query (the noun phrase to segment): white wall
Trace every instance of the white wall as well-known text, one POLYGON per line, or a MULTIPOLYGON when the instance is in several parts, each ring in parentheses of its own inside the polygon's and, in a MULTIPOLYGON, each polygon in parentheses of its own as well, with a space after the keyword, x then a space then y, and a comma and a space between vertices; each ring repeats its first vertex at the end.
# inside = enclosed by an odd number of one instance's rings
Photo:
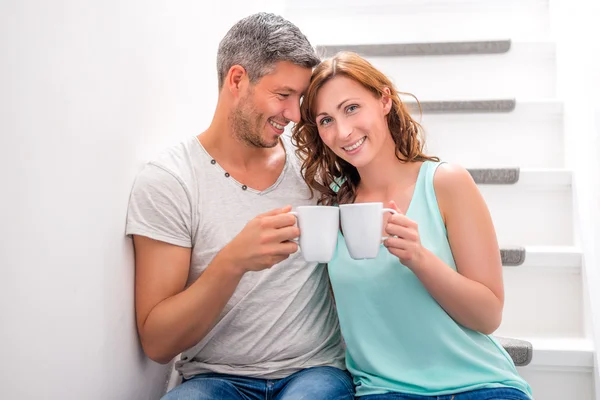
POLYGON ((0 2, 0 397, 8 399, 30 399, 143 400, 160 398, 165 382, 165 368, 146 359, 139 346, 134 323, 133 292, 133 261, 131 243, 123 237, 127 202, 132 182, 142 163, 165 147, 201 131, 209 124, 216 98, 215 54, 219 39, 237 19, 259 10, 280 12, 279 1, 210 1, 110 0, 90 2, 75 0, 21 0, 0 2))
MULTIPOLYGON (((596 0, 550 0, 553 38, 557 43, 557 69, 558 95, 565 103, 565 152, 567 167, 574 172, 574 195, 576 235, 584 253, 584 275, 586 282, 586 291, 583 295, 587 305, 587 334, 595 343, 596 350, 600 349, 600 101, 598 97, 600 86, 600 26, 597 21, 600 16, 600 3, 596 0)), ((600 360, 597 352, 595 358, 595 382, 596 398, 600 400, 600 360)))

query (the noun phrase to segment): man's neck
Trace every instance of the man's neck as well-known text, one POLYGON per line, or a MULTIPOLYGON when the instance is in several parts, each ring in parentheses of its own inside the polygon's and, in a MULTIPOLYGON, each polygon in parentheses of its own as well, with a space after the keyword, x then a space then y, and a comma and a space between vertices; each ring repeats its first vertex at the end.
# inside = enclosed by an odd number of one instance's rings
POLYGON ((285 149, 280 139, 278 145, 272 148, 263 148, 250 145, 235 137, 228 124, 220 124, 213 122, 210 127, 198 136, 199 141, 209 154, 220 163, 239 170, 246 171, 259 167, 264 167, 273 163, 274 159, 278 159, 285 154, 285 149))

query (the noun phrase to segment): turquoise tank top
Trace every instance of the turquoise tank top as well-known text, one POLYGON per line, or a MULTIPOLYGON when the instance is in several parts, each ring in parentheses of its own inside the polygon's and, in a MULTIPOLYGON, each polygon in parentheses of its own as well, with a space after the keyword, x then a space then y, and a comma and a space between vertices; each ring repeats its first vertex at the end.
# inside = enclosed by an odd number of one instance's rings
MULTIPOLYGON (((346 364, 354 379, 358 396, 393 392, 429 396, 438 396, 485 388, 511 387, 522 391, 532 398, 531 388, 519 375, 510 356, 492 337, 469 329, 455 322, 431 296, 416 276, 382 245, 376 259, 356 260, 351 258, 341 233, 339 234, 336 252, 328 268, 337 306, 341 329, 346 345, 346 364)), ((412 199, 405 215, 418 223, 421 243, 452 268, 456 267, 447 238, 446 229, 439 210, 433 184, 433 176, 440 163, 425 161, 420 168, 412 199)))

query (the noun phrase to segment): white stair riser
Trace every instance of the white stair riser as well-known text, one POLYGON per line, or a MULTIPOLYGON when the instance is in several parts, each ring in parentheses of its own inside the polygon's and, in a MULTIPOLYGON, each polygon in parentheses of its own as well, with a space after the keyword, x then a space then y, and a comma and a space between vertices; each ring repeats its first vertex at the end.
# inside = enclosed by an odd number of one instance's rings
POLYGON ((382 57, 368 57, 373 65, 390 77, 398 90, 411 93, 419 99, 434 98, 439 100, 454 99, 511 98, 550 98, 555 96, 555 77, 556 73, 554 44, 513 43, 510 50, 506 53, 492 54, 438 56, 382 57))
POLYGON ((503 267, 505 294, 505 303, 502 324, 495 334, 500 336, 521 338, 525 337, 548 338, 573 337, 584 337, 582 306, 582 286, 580 269, 572 267, 544 268, 516 267, 503 267))
POLYGON ((304 0, 300 2, 292 0, 285 0, 285 6, 289 9, 312 11, 322 10, 326 11, 333 10, 337 11, 336 15, 343 15, 366 11, 373 14, 396 11, 400 11, 412 14, 419 13, 430 13, 438 11, 471 12, 480 12, 484 11, 493 12, 509 11, 517 13, 527 12, 532 13, 540 13, 548 9, 548 0, 506 0, 502 1, 496 0, 371 0, 367 3, 363 0, 304 0))
POLYGON ((367 2, 363 0, 308 0, 302 1, 286 0, 284 7, 285 15, 301 26, 310 39, 330 38, 332 43, 343 43, 350 39, 355 43, 366 43, 384 40, 421 41, 433 41, 472 38, 484 35, 491 38, 508 37, 515 39, 521 37, 543 37, 550 33, 549 9, 547 0, 466 1, 446 0, 374 0, 367 2))
POLYGON ((528 366, 517 368, 519 373, 531 386, 535 400, 594 400, 594 384, 593 375, 590 368, 580 368, 558 369, 528 366))
POLYGON ((425 132, 425 138, 428 154, 437 155, 447 161, 469 167, 497 167, 518 166, 522 168, 560 168, 564 166, 564 143, 562 131, 562 108, 550 103, 522 104, 518 100, 514 112, 487 114, 423 114, 422 117, 415 115, 415 119, 422 122, 425 132))
POLYGON ((496 231, 499 243, 501 247, 538 245, 564 246, 573 244, 572 211, 572 198, 569 186, 562 187, 532 186, 517 183, 513 185, 479 185, 480 190, 490 210, 496 231))
POLYGON ((515 40, 545 40, 550 34, 550 25, 543 14, 529 13, 514 13, 505 11, 473 13, 452 12, 427 14, 392 13, 384 14, 361 14, 333 15, 322 10, 306 12, 289 8, 283 14, 297 25, 313 44, 361 44, 407 42, 433 42, 463 40, 503 39, 508 38, 515 40))

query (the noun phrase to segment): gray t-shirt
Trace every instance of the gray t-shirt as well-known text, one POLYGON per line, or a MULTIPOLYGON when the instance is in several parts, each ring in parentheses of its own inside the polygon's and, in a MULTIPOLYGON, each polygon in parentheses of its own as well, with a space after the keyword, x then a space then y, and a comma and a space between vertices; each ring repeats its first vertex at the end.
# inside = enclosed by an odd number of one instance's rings
MULTIPOLYGON (((305 262, 299 250, 286 260, 266 270, 246 273, 212 329, 200 343, 184 352, 176 367, 185 378, 201 373, 212 372, 276 379, 287 376, 301 369, 317 366, 333 366, 344 369, 344 350, 333 300, 329 290, 327 271, 323 265, 305 262)), ((261 213, 290 204, 295 206, 316 204, 316 197, 310 200, 310 193, 300 174, 300 165, 288 137, 283 137, 287 155, 284 169, 277 181, 269 188, 260 192, 244 186, 231 177, 214 161, 197 139, 193 137, 161 154, 157 159, 147 164, 137 177, 132 192, 128 211, 126 234, 143 236, 192 249, 188 286, 198 278, 217 253, 243 229, 246 223, 261 213)))

